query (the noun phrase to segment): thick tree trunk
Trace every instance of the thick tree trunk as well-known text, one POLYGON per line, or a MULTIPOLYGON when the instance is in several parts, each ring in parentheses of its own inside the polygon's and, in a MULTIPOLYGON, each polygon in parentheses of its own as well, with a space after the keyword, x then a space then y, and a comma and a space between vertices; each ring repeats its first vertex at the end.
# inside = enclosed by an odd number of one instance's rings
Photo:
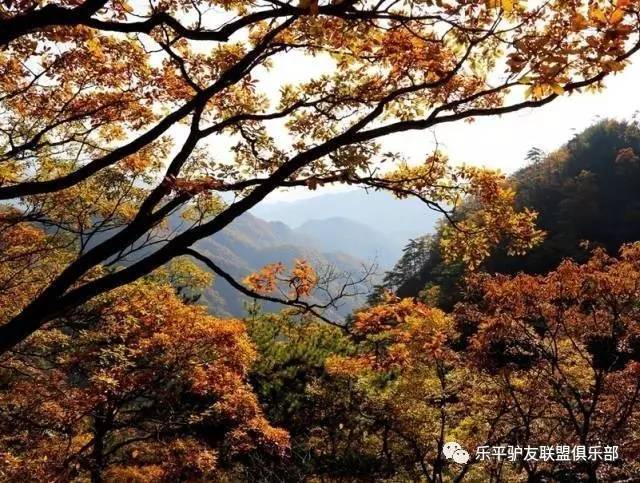
POLYGON ((102 483, 102 473, 105 465, 104 456, 104 451, 105 439, 111 423, 111 419, 110 416, 104 408, 98 408, 94 417, 93 438, 93 446, 91 454, 91 483, 102 483))

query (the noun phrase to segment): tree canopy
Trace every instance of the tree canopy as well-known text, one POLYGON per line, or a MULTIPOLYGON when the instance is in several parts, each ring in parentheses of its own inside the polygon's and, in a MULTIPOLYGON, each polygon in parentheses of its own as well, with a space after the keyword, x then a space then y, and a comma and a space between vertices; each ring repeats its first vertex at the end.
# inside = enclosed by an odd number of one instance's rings
POLYGON ((7 0, 0 3, 0 478, 9 481, 280 481, 360 479, 403 481, 566 481, 633 480, 639 476, 640 248, 636 231, 638 204, 629 204, 638 181, 638 126, 602 122, 553 154, 530 150, 531 165, 512 180, 493 170, 452 163, 438 146, 425 146, 422 163, 384 147, 387 135, 544 106, 562 96, 601 89, 607 75, 623 70, 640 47, 640 0, 525 1, 521 0, 255 0, 153 0, 7 0), (379 289, 368 305, 339 325, 330 315, 342 298, 360 289, 370 272, 337 285, 335 274, 296 256, 288 266, 276 260, 242 279, 224 271, 196 242, 220 232, 277 190, 298 187, 313 190, 328 184, 349 184, 415 198, 444 216, 438 235, 412 241, 387 282, 398 294, 379 289), (591 445, 616 444, 620 451, 617 459, 483 461, 472 450, 487 445, 591 445), (262 315, 256 301, 246 321, 216 317, 196 302, 215 276, 248 297, 285 306, 281 314, 262 315), (517 275, 474 273, 474 269, 521 263, 540 269, 517 275), (471 450, 466 461, 449 461, 443 451, 452 440, 471 450), (405 284, 424 286, 426 272, 430 283, 420 298, 404 298, 405 284), (575 243, 583 236, 605 248, 575 243), (453 296, 464 271, 466 286, 453 296), (313 63, 319 72, 300 72, 313 63))
MULTIPOLYGON (((248 371, 257 354, 240 320, 220 320, 206 314, 206 307, 184 303, 172 286, 163 281, 168 275, 159 273, 152 278, 135 282, 96 299, 72 316, 60 319, 21 346, 21 351, 3 360, 0 376, 2 382, 0 424, 0 473, 5 481, 179 481, 210 480, 233 470, 233 462, 251 452, 264 452, 276 458, 283 457, 288 450, 289 440, 286 431, 271 426, 264 417, 257 398, 248 382, 248 371)), ((170 278, 181 278, 180 272, 173 272, 170 278)))
MULTIPOLYGON (((423 1, 305 1, 295 4, 277 1, 244 2, 211 0, 139 3, 114 0, 4 1, 0 7, 0 199, 7 202, 0 215, 1 230, 26 236, 34 224, 45 228, 41 246, 66 248, 64 257, 39 249, 24 252, 35 266, 41 257, 53 256, 56 262, 0 325, 0 349, 8 351, 50 320, 103 293, 139 279, 181 254, 194 255, 191 244, 220 230, 280 187, 302 186, 311 189, 326 183, 351 183, 421 198, 428 206, 448 214, 463 199, 475 199, 480 208, 473 219, 458 221, 448 246, 473 265, 501 240, 517 253, 537 242, 540 234, 532 225, 535 213, 513 209, 514 194, 498 174, 475 168, 451 166, 442 152, 425 152, 425 163, 411 166, 400 153, 385 153, 378 141, 387 135, 480 116, 498 115, 547 104, 562 95, 597 87, 608 74, 621 70, 638 48, 638 1, 423 1), (279 81, 273 73, 280 63, 294 63, 297 55, 330 59, 333 69, 304 81, 279 81), (175 210, 185 210, 185 226, 178 231, 167 230, 165 220, 175 210), (131 263, 121 263, 133 254, 143 254, 131 263)), ((17 268, 9 262, 0 268, 3 277, 10 278, 17 268)), ((296 299, 293 304, 306 311, 309 306, 296 299)))
POLYGON ((640 285, 640 247, 637 243, 624 246, 616 258, 597 248, 584 264, 567 260, 545 275, 499 275, 477 274, 471 278, 463 301, 448 313, 415 299, 387 296, 376 305, 354 313, 347 334, 282 315, 253 319, 250 326, 263 358, 254 371, 269 418, 291 431, 291 465, 256 464, 257 474, 266 467, 272 480, 299 481, 303 479, 449 482, 454 481, 524 482, 539 481, 624 481, 638 478, 640 405, 638 301, 640 285), (561 448, 618 446, 617 458, 525 458, 523 454, 507 461, 506 447, 549 447, 560 456, 561 448), (452 440, 470 450, 470 460, 461 465, 443 456, 446 443, 452 440), (482 447, 504 447, 504 457, 481 459, 475 449, 482 447))

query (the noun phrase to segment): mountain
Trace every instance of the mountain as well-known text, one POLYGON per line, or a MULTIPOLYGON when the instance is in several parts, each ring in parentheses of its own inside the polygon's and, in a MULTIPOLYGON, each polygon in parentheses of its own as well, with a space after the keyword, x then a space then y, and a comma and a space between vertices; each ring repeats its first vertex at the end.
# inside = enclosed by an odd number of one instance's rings
POLYGON ((391 238, 365 224, 342 217, 332 217, 318 220, 310 220, 295 229, 296 233, 308 239, 311 245, 323 251, 345 253, 367 261, 374 261, 382 267, 391 267, 396 262, 404 244, 397 239, 391 238))
MULTIPOLYGON (((312 265, 320 278, 331 279, 325 286, 333 294, 338 293, 344 284, 360 280, 367 271, 368 275, 362 283, 352 283, 347 292, 358 294, 341 299, 339 307, 328 310, 326 315, 336 320, 342 319, 364 304, 372 286, 380 282, 382 271, 375 266, 373 247, 389 243, 379 237, 365 249, 359 250, 352 245, 352 253, 363 253, 362 258, 340 250, 341 243, 332 243, 326 238, 313 239, 317 230, 312 222, 305 228, 294 230, 281 222, 265 221, 246 212, 221 231, 196 243, 194 247, 240 283, 245 277, 269 264, 280 262, 290 268, 296 259, 304 259, 312 265)), ((239 292, 220 277, 216 276, 211 287, 203 292, 201 301, 207 305, 211 313, 221 316, 242 317, 246 315, 246 306, 250 299, 239 292)), ((354 234, 354 238, 375 239, 365 226, 354 227, 352 221, 329 220, 319 224, 325 227, 329 224, 344 232, 354 234)), ((120 261, 118 265, 128 265, 153 252, 159 246, 142 246, 146 239, 134 244, 135 249, 120 261)), ((178 233, 184 229, 185 223, 179 213, 174 213, 168 220, 172 232, 178 233)), ((116 234, 115 230, 97 234, 88 244, 89 249, 116 234)), ((283 309, 283 305, 264 302, 261 307, 267 311, 279 311, 283 309)), ((320 294, 312 302, 327 302, 320 294)))
MULTIPOLYGON (((367 192, 362 189, 347 192, 327 194, 298 201, 260 204, 250 212, 241 216, 219 233, 198 242, 195 247, 238 281, 270 263, 281 262, 289 266, 297 259, 305 259, 321 271, 330 269, 342 279, 332 282, 331 288, 337 290, 347 277, 359 278, 365 269, 375 264, 378 272, 390 269, 402 254, 402 250, 409 240, 428 232, 433 232, 438 215, 418 200, 411 199, 399 200, 385 192, 367 192)), ((203 293, 202 301, 207 304, 213 314, 229 316, 245 316, 247 299, 220 277, 216 277, 213 286, 203 293)), ((345 316, 364 304, 371 285, 380 282, 380 276, 373 275, 366 283, 357 285, 360 295, 344 300, 342 306, 332 314, 336 318, 345 316)), ((179 231, 183 220, 176 214, 170 221, 170 226, 179 231)), ((282 306, 265 302, 262 307, 268 311, 282 310, 282 306)), ((140 250, 127 263, 145 254, 148 250, 140 250)), ((101 237, 95 237, 93 244, 101 241, 101 237)))
MULTIPOLYGON (((295 259, 306 259, 321 273, 329 269, 333 270, 338 277, 330 286, 334 291, 339 289, 342 283, 350 276, 355 278, 361 275, 363 269, 369 262, 341 252, 322 248, 323 244, 311 239, 302 231, 292 230, 282 222, 268 222, 246 213, 240 217, 222 231, 197 243, 195 248, 240 282, 244 277, 270 263, 281 262, 290 267, 295 259)), ((221 278, 216 276, 213 286, 203 294, 203 298, 212 312, 221 315, 241 316, 246 314, 245 305, 248 299, 221 278)), ((345 316, 364 303, 366 294, 345 299, 342 306, 331 315, 335 317, 345 316)), ((277 304, 266 303, 262 305, 265 310, 280 310, 284 307, 277 304)), ((358 290, 363 292, 368 291, 368 286, 362 284, 358 290)))
MULTIPOLYGON (((293 228, 303 227, 307 222, 313 222, 313 228, 303 228, 303 232, 310 229, 317 236, 321 231, 317 224, 319 220, 342 219, 339 223, 346 227, 346 219, 358 224, 348 228, 347 233, 353 232, 355 237, 364 225, 375 232, 368 232, 382 243, 389 243, 389 246, 381 246, 376 250, 380 254, 384 254, 394 261, 400 257, 402 248, 410 239, 435 231, 435 225, 440 215, 430 209, 422 202, 414 198, 399 200, 387 192, 379 191, 367 191, 360 189, 341 193, 324 194, 312 198, 288 202, 262 203, 251 211, 256 216, 265 220, 282 222, 293 228), (387 255, 389 249, 391 254, 387 255)), ((346 244, 337 248, 347 253, 354 253, 351 248, 359 242, 348 236, 340 236, 346 244)), ((321 237, 326 240, 332 236, 338 239, 338 232, 334 230, 332 222, 327 222, 324 227, 329 233, 321 237)), ((360 237, 360 243, 364 243, 360 237)))
MULTIPOLYGON (((624 243, 640 240, 640 128, 637 123, 606 120, 596 124, 575 136, 557 151, 539 156, 529 165, 516 172, 512 177, 517 189, 516 205, 520 208, 527 207, 538 212, 537 226, 547 233, 542 243, 521 256, 510 256, 499 246, 483 264, 482 269, 490 273, 514 274, 519 272, 542 274, 554 269, 563 259, 570 258, 579 262, 585 262, 594 248, 601 247, 614 256, 624 243)), ((440 305, 446 309, 451 308, 462 292, 459 284, 463 272, 460 266, 445 264, 440 253, 438 232, 433 240, 427 240, 412 252, 407 250, 404 257, 385 278, 385 286, 396 291, 399 296, 416 296, 426 287, 435 285, 439 287, 440 305), (417 271, 411 268, 416 257, 424 260, 417 271)))
MULTIPOLYGON (((331 267, 345 277, 358 277, 366 267, 376 263, 382 270, 392 267, 402 254, 402 249, 409 240, 434 230, 438 215, 416 199, 399 200, 385 192, 368 192, 363 189, 348 192, 325 194, 313 198, 287 202, 263 203, 239 218, 221 232, 198 243, 197 248, 238 280, 270 263, 279 262, 289 265, 297 258, 306 259, 317 267, 331 267)), ((223 280, 217 277, 213 287, 202 296, 213 312, 222 315, 244 316, 247 298, 240 294, 223 280)), ((334 316, 345 316, 364 303, 366 294, 346 300, 334 316)), ((283 307, 272 304, 263 304, 265 310, 278 310, 283 307)), ((372 277, 368 284, 375 284, 380 278, 372 277)), ((331 286, 337 290, 341 281, 335 281, 331 286)), ((370 290, 363 286, 360 291, 365 292, 370 290)))
POLYGON ((498 251, 486 263, 487 270, 508 273, 523 271, 530 273, 544 273, 553 269, 564 258, 571 258, 582 263, 589 258, 591 249, 600 246, 615 255, 622 244, 640 239, 640 130, 637 123, 604 120, 576 135, 559 150, 518 171, 513 177, 517 185, 517 204, 521 207, 529 207, 539 213, 537 225, 548 234, 542 244, 520 257, 509 257, 502 251, 498 251))

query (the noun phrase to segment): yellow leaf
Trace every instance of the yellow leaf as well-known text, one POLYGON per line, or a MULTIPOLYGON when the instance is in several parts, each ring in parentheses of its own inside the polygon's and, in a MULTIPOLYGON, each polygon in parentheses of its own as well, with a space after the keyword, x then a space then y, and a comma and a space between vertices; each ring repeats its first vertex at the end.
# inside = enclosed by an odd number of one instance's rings
POLYGON ((594 7, 590 9, 589 16, 592 20, 596 20, 604 23, 608 22, 605 14, 604 11, 596 7, 594 7))
POLYGON ((619 24, 624 18, 625 12, 622 10, 618 8, 612 14, 610 18, 610 24, 615 25, 619 24))
POLYGON ((89 39, 86 43, 87 48, 90 53, 94 56, 98 58, 104 57, 103 56, 103 52, 99 41, 100 40, 94 37, 94 38, 89 39))
POLYGON ((533 97, 533 86, 529 86, 526 90, 524 94, 524 97, 527 99, 529 99, 533 97))
POLYGON ((563 87, 561 85, 557 84, 551 84, 550 87, 553 92, 558 95, 563 95, 565 91, 563 87))
POLYGON ((544 94, 544 87, 540 85, 538 85, 533 87, 532 94, 534 98, 539 98, 543 96, 544 94))

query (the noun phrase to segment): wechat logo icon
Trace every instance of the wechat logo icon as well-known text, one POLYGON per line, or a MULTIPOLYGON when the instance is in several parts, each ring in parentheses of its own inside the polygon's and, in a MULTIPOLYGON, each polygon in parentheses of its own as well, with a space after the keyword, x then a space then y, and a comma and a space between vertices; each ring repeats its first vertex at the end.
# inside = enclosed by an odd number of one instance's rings
POLYGON ((454 462, 458 464, 465 464, 469 461, 470 457, 468 452, 461 447, 461 445, 456 442, 447 442, 443 447, 443 452, 444 456, 448 459, 453 459, 454 462))

